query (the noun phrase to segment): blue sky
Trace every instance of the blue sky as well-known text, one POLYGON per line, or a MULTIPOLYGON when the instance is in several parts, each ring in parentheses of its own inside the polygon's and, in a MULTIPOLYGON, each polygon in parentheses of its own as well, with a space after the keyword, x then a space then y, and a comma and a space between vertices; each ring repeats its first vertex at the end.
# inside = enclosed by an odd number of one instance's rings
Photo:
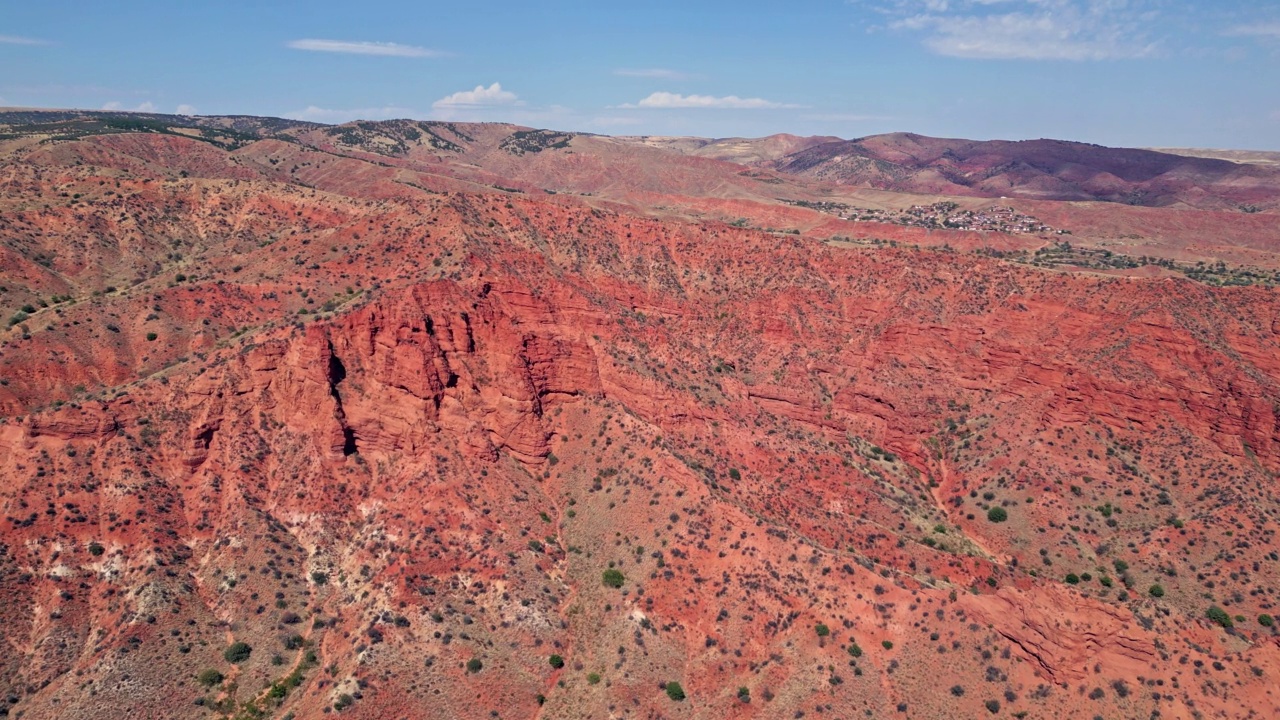
POLYGON ((719 137, 785 132, 853 137, 900 130, 940 136, 1013 139, 1050 137, 1125 146, 1195 146, 1280 150, 1280 1, 1230 0, 1196 3, 1168 0, 654 0, 643 3, 573 0, 539 2, 499 0, 397 1, 219 2, 44 0, 0 7, 0 106, 136 109, 183 113, 275 115, 328 122, 395 117, 507 121, 542 127, 616 134, 688 134, 719 137))

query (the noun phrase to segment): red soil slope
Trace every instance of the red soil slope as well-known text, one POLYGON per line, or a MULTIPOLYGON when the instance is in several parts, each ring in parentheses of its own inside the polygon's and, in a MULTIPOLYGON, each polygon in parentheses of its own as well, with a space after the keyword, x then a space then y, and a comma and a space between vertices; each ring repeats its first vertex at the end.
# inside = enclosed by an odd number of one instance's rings
POLYGON ((631 201, 478 189, 476 179, 269 138, 230 149, 163 135, 126 134, 24 145, 4 165, 5 310, 24 314, 0 345, 0 618, 9 648, 0 658, 0 700, 25 718, 135 716, 549 717, 1268 717, 1279 714, 1280 641, 1263 618, 1276 613, 1276 472, 1280 470, 1280 299, 1270 287, 1217 288, 1178 278, 1141 279, 1063 272, 947 249, 831 245, 818 238, 648 216, 644 177, 614 190, 631 201))

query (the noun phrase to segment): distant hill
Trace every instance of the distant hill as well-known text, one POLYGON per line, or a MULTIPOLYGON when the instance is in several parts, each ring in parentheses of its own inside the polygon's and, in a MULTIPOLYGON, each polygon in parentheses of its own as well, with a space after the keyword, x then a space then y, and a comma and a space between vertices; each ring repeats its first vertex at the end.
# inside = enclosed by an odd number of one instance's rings
POLYGON ((773 161, 818 145, 843 141, 839 138, 830 136, 814 136, 804 137, 788 134, 777 134, 761 138, 733 138, 715 139, 681 136, 670 137, 662 136, 641 136, 619 137, 618 140, 679 152, 683 154, 729 161, 741 164, 752 164, 773 161))
POLYGON ((1055 140, 1005 141, 979 141, 934 138, 908 133, 896 133, 814 145, 765 164, 781 172, 828 181, 900 191, 993 197, 1009 196, 1056 200, 1096 200, 1148 206, 1184 206, 1202 208, 1227 208, 1243 205, 1275 207, 1280 187, 1280 169, 1207 156, 1193 157, 1149 150, 1110 148, 1097 145, 1055 140))
POLYGON ((1146 148, 1153 151, 1189 157, 1219 159, 1239 163, 1266 165, 1280 165, 1280 152, 1220 149, 1186 148, 1146 148))

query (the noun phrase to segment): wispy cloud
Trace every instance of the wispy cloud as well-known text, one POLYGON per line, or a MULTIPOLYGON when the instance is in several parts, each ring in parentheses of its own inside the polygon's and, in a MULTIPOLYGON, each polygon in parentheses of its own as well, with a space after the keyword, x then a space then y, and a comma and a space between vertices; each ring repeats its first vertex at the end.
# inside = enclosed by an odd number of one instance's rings
POLYGON ((123 111, 149 113, 153 113, 157 112, 157 106, 150 101, 146 101, 135 107, 125 107, 121 102, 113 101, 104 104, 101 109, 105 111, 123 111))
POLYGON ((386 42, 349 41, 322 39, 301 39, 288 42, 287 47, 299 50, 347 54, 414 58, 439 57, 447 55, 445 52, 422 47, 386 42))
POLYGON ((760 98, 743 98, 732 95, 720 97, 703 95, 685 95, 667 92, 656 92, 634 104, 625 104, 618 107, 626 109, 644 108, 649 109, 671 109, 684 108, 707 109, 776 109, 797 108, 802 106, 771 101, 760 98))
POLYGON ((520 104, 518 96, 514 93, 505 90, 496 82, 487 88, 482 85, 476 86, 473 90, 456 92, 434 102, 432 107, 438 110, 444 109, 486 107, 520 104))
POLYGON ((1280 22, 1273 22, 1271 23, 1265 23, 1249 25, 1238 25, 1227 29, 1223 34, 1230 36, 1257 37, 1265 37, 1280 38, 1280 22))
POLYGON ((22 45, 31 46, 44 46, 53 44, 49 41, 40 39, 17 36, 5 35, 0 35, 0 44, 22 45))
POLYGON ((312 105, 304 109, 285 113, 286 118, 322 123, 342 123, 357 120, 383 120, 395 118, 415 117, 419 114, 408 108, 393 106, 345 109, 325 108, 312 105))
POLYGON ((872 0, 877 9, 889 17, 888 29, 922 34, 924 46, 939 55, 962 58, 1008 60, 1058 60, 1077 61, 1139 58, 1154 55, 1158 45, 1147 37, 1146 30, 1155 14, 1144 7, 1150 0, 888 0, 888 4, 872 0))
POLYGON ((624 69, 614 69, 613 74, 617 76, 638 78, 661 79, 675 81, 689 80, 697 77, 691 74, 679 71, 659 68, 637 69, 624 69))

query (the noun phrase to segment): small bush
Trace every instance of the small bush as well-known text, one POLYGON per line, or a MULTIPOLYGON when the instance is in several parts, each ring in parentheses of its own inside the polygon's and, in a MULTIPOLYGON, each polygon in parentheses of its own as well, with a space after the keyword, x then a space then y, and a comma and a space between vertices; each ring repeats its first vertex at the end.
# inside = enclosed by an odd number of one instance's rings
POLYGON ((211 687, 222 683, 224 679, 224 675, 216 669, 211 668, 203 671, 197 676, 198 682, 205 687, 211 687))
POLYGON ((563 657, 557 654, 554 654, 549 657, 549 662, 550 666, 556 669, 564 668, 563 667, 565 663, 563 657))
POLYGON ((1152 597, 1159 598, 1163 597, 1165 594, 1165 589, 1159 584, 1153 584, 1149 589, 1149 593, 1152 597))
POLYGON ((155 341, 158 337, 157 333, 153 332, 148 332, 146 335, 146 341, 155 341))
POLYGON ((1073 573, 1068 573, 1065 578, 1065 582, 1069 584, 1078 584, 1080 581, 1080 577, 1073 573))
POLYGON ((466 665, 467 672, 472 673, 479 673, 483 668, 483 662, 478 658, 471 658, 466 665))
POLYGON ((92 556, 97 557, 103 555, 105 551, 105 547, 96 541, 90 543, 88 547, 88 551, 92 556))
POLYGON ((858 658, 862 656, 863 652, 859 645, 855 642, 851 642, 847 649, 848 653, 853 657, 858 658))
POLYGON ((891 650, 894 645, 890 640, 885 640, 881 643, 885 650, 891 650))
POLYGON ((328 574, 321 571, 313 571, 311 575, 312 582, 317 585, 323 585, 327 583, 328 579, 328 574))
POLYGON ((603 584, 609 587, 616 588, 621 588, 625 581, 625 577, 622 572, 614 568, 609 568, 603 572, 602 577, 603 584))
POLYGON ((820 637, 825 637, 830 635, 830 631, 829 627, 824 624, 820 623, 815 626, 815 630, 816 634, 820 637))
POLYGON ((686 697, 685 693, 681 685, 678 682, 672 681, 667 683, 666 684, 664 689, 670 699, 677 702, 683 701, 686 697))
POLYGON ((1000 703, 994 699, 990 699, 984 703, 986 708, 990 713, 995 714, 999 712, 1000 708, 1000 703))
POLYGON ((1258 616, 1258 622, 1261 626, 1271 628, 1274 624, 1274 620, 1272 616, 1268 614, 1262 614, 1258 616))
POLYGON ((1005 522, 1008 518, 1008 513, 1004 508, 997 506, 990 508, 987 513, 987 517, 990 522, 997 523, 1005 522))
POLYGON ((1224 628, 1232 628, 1233 622, 1229 614, 1219 607, 1215 605, 1210 607, 1206 612, 1206 616, 1212 621, 1218 624, 1224 628))
POLYGON ((598 673, 592 672, 587 674, 586 679, 589 685, 594 685, 598 684, 601 680, 601 677, 598 673))
POLYGON ((252 652, 252 647, 244 642, 236 642, 229 646, 224 652, 224 658, 229 662, 235 664, 241 663, 249 658, 252 652))

